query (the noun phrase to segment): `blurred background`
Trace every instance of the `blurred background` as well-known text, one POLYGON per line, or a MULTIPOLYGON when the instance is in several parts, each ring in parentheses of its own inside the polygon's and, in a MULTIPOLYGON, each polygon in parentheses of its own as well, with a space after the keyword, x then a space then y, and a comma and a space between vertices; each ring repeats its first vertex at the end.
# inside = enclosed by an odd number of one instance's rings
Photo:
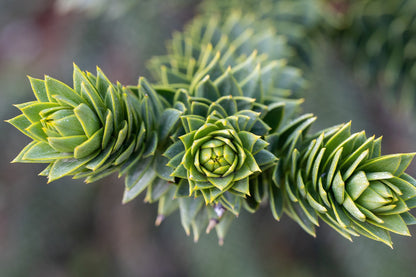
MULTIPOLYGON (((88 185, 79 180, 63 179, 46 185, 47 178, 36 176, 44 168, 36 164, 13 164, 9 163, 29 141, 10 125, 2 122, 19 114, 18 110, 11 105, 34 100, 26 74, 40 79, 46 74, 72 85, 72 62, 76 63, 82 70, 94 71, 97 64, 113 82, 119 81, 124 84, 136 84, 139 76, 149 76, 144 63, 152 56, 165 53, 165 43, 174 31, 180 31, 187 22, 197 14, 199 1, 189 0, 166 1, 162 0, 143 1, 79 0, 0 0, 0 142, 2 146, 0 164, 0 276, 55 276, 59 277, 86 276, 313 276, 413 276, 416 271, 416 238, 393 236, 394 250, 380 243, 361 237, 350 243, 324 224, 318 229, 316 238, 310 237, 296 224, 286 217, 279 222, 274 221, 267 206, 263 207, 254 215, 244 213, 234 221, 222 247, 218 246, 215 234, 206 235, 196 244, 182 230, 178 214, 170 217, 159 227, 155 227, 156 205, 143 204, 143 196, 125 205, 121 204, 124 182, 113 176, 88 185)), ((368 94, 368 88, 357 80, 335 45, 324 37, 318 37, 311 47, 313 70, 308 76, 311 81, 303 110, 318 115, 316 130, 351 120, 354 132, 365 129, 368 135, 383 136, 383 153, 410 152, 416 150, 414 121, 411 116, 396 113, 382 104, 385 100, 375 97, 377 91, 368 94)), ((415 161, 407 173, 416 176, 415 161)), ((416 228, 410 225, 411 233, 416 234, 416 228)))

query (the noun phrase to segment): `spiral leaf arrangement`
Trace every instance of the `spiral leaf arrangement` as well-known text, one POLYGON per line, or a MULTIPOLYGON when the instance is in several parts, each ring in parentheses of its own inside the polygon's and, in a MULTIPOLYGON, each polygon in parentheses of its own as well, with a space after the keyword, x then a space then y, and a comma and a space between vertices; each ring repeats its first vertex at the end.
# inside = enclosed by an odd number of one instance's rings
MULTIPOLYGON (((76 178, 85 178, 89 182, 99 179, 123 167, 125 169, 131 167, 134 161, 128 159, 133 155, 138 157, 151 154, 153 146, 151 142, 156 138, 154 134, 154 114, 143 114, 144 111, 151 109, 162 109, 162 107, 151 106, 149 97, 145 95, 143 89, 132 91, 118 84, 113 86, 99 68, 96 75, 82 71, 74 65, 74 87, 72 88, 59 81, 48 76, 43 80, 30 78, 31 85, 37 100, 17 105, 22 114, 8 121, 14 126, 28 136, 34 140, 27 145, 13 162, 44 163, 50 164, 40 175, 48 176, 49 182, 71 174, 76 178)), ((141 78, 141 88, 148 86, 147 81, 141 78)))
POLYGON ((185 133, 178 141, 168 148, 165 154, 170 160, 168 165, 176 170, 171 174, 179 179, 178 192, 185 191, 188 197, 202 195, 206 204, 218 202, 238 215, 241 200, 250 195, 249 184, 249 177, 259 173, 275 164, 277 159, 272 153, 265 149, 268 143, 261 138, 271 129, 265 122, 261 120, 258 113, 252 111, 254 99, 243 97, 224 96, 209 106, 198 101, 194 101, 191 108, 194 114, 182 117, 185 133))
MULTIPOLYGON (((321 132, 317 135, 306 138, 301 147, 291 148, 285 162, 276 170, 274 176, 275 186, 274 191, 283 195, 284 209, 288 215, 296 221, 311 235, 315 236, 315 226, 319 226, 318 218, 320 218, 346 238, 351 240, 351 236, 363 235, 392 246, 389 231, 402 235, 410 235, 406 224, 416 224, 416 219, 408 211, 415 206, 416 194, 416 180, 404 172, 412 160, 415 154, 398 154, 381 156, 381 138, 377 139, 373 137, 367 138, 364 132, 351 134, 349 122, 321 132)), ((278 149, 279 135, 274 133, 268 138, 272 143, 272 148, 278 149)), ((312 122, 304 120, 304 127, 312 122)), ((277 215, 281 209, 273 211, 277 215)))
POLYGON ((234 12, 225 19, 214 16, 207 18, 197 18, 188 26, 183 33, 175 33, 168 45, 168 55, 160 57, 155 57, 149 62, 149 66, 155 78, 161 86, 186 89, 191 96, 199 96, 206 97, 214 101, 223 95, 244 96, 254 98, 260 103, 270 103, 287 100, 295 97, 289 97, 291 93, 296 92, 300 93, 305 87, 305 82, 298 68, 286 64, 293 55, 293 50, 287 43, 287 38, 273 29, 267 22, 259 20, 252 16, 234 12), (218 91, 203 91, 201 86, 207 87, 206 82, 218 87, 218 91))
POLYGON ((33 141, 16 157, 15 162, 38 162, 50 164, 42 173, 52 181, 68 175, 91 182, 115 172, 125 177, 124 204, 146 190, 145 202, 158 202, 157 226, 169 215, 179 209, 182 226, 188 235, 192 232, 196 242, 204 230, 208 232, 215 228, 221 245, 232 221, 244 210, 255 212, 263 202, 269 201, 274 218, 278 220, 285 213, 301 225, 308 233, 314 235, 320 219, 347 238, 361 234, 392 246, 389 231, 408 236, 407 225, 416 223, 409 210, 415 206, 416 181, 404 172, 415 154, 380 155, 381 139, 367 138, 363 132, 350 135, 350 124, 339 125, 309 136, 308 129, 316 119, 312 114, 299 115, 299 104, 303 101, 296 98, 305 88, 305 81, 299 69, 291 65, 294 52, 285 35, 275 32, 266 21, 234 12, 228 17, 201 17, 195 20, 181 33, 176 33, 168 46, 168 55, 151 59, 150 66, 157 83, 150 83, 141 77, 137 86, 125 86, 111 83, 98 68, 96 76, 75 66, 73 88, 49 77, 44 80, 29 78, 37 100, 17 105, 22 114, 8 121, 33 141))

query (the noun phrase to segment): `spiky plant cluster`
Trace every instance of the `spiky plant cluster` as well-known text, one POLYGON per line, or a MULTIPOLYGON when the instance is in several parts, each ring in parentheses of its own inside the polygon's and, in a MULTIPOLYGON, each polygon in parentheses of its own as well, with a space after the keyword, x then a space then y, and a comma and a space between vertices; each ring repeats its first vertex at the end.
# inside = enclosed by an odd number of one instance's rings
POLYGON ((157 137, 155 133, 155 115, 162 111, 162 105, 156 105, 157 100, 147 96, 146 89, 149 85, 144 79, 140 80, 139 88, 133 91, 119 84, 113 85, 102 72, 99 68, 96 75, 82 71, 74 65, 73 84, 72 88, 59 81, 48 76, 43 80, 32 78, 30 80, 36 100, 15 106, 23 113, 8 122, 34 140, 27 145, 13 162, 42 163, 50 164, 41 174, 47 176, 52 181, 71 174, 76 178, 86 178, 87 182, 94 181, 119 169, 127 170, 134 165, 134 159, 128 159, 132 156, 139 157, 149 155, 157 137))
MULTIPOLYGON (((263 137, 286 122, 297 108, 302 100, 293 99, 292 91, 300 91, 305 85, 299 69, 286 65, 292 52, 284 37, 276 35, 271 28, 265 30, 266 22, 256 21, 254 17, 234 13, 224 20, 218 17, 196 19, 181 33, 177 33, 168 45, 169 55, 153 58, 150 63, 150 67, 159 83, 156 87, 164 99, 177 109, 183 112, 181 128, 171 136, 175 142, 164 154, 170 161, 167 166, 177 169, 172 173, 178 186, 173 194, 176 198, 194 196, 194 200, 187 200, 188 205, 199 208, 191 213, 182 212, 188 208, 174 203, 178 201, 166 192, 167 198, 162 195, 157 224, 174 209, 165 210, 165 206, 180 208, 182 219, 182 224, 188 234, 191 226, 195 225, 200 218, 210 218, 203 227, 193 229, 195 240, 199 237, 199 230, 207 227, 208 231, 220 221, 229 222, 240 213, 242 207, 251 212, 256 211, 265 196, 267 180, 271 180, 270 175, 263 171, 275 163, 276 157, 265 149, 267 145, 263 137), (214 149, 222 153, 215 144, 231 145, 233 161, 220 167, 215 163, 216 159, 207 159, 214 162, 213 168, 206 161, 200 162, 199 143, 209 140, 213 147, 207 147, 215 155, 214 149), (198 210, 204 201, 220 212, 213 216, 209 209, 198 210), (223 174, 217 173, 228 168, 223 174), (271 61, 270 57, 280 59, 271 61)), ((217 227, 217 233, 221 242, 225 234, 225 228, 217 227)), ((204 154, 210 151, 204 150, 204 154)))
MULTIPOLYGON (((315 227, 319 225, 319 218, 345 237, 351 240, 351 236, 363 235, 392 246, 389 231, 402 235, 410 235, 407 224, 416 224, 416 219, 408 211, 416 205, 416 180, 404 172, 414 157, 414 153, 410 154, 381 155, 381 138, 371 137, 367 138, 364 132, 351 134, 349 122, 323 131, 311 136, 303 135, 286 139, 286 132, 273 134, 268 137, 273 152, 278 151, 280 143, 288 146, 280 153, 286 153, 285 157, 276 168, 273 177, 276 187, 272 188, 274 194, 280 195, 280 206, 271 201, 274 216, 278 219, 284 211, 310 234, 315 236, 315 227)), ((290 126, 302 134, 315 120, 310 114, 293 122, 290 126)))
POLYGON ((179 179, 177 193, 185 192, 187 196, 203 197, 206 204, 215 203, 221 203, 224 207, 238 215, 241 205, 241 201, 251 194, 249 178, 276 164, 276 157, 266 149, 267 143, 262 139, 271 129, 260 117, 261 113, 253 111, 255 105, 253 98, 225 96, 211 103, 205 99, 195 99, 190 106, 192 114, 182 117, 184 133, 164 154, 170 159, 169 166, 175 169, 172 175, 179 179))
POLYGON ((416 68, 415 64, 416 60, 416 28, 414 23, 416 19, 416 2, 409 0, 368 0, 364 1, 349 1, 342 12, 332 33, 347 59, 352 65, 357 77, 368 85, 374 86, 379 90, 386 92, 387 103, 399 103, 402 111, 404 106, 409 112, 413 109, 415 100, 416 68))
POLYGON ((183 33, 176 33, 169 44, 167 56, 153 58, 149 64, 157 83, 151 84, 141 77, 137 86, 125 86, 111 83, 99 69, 96 75, 81 71, 75 66, 73 88, 49 77, 44 80, 30 79, 37 101, 16 105, 23 113, 8 121, 33 140, 14 160, 20 162, 42 162, 50 164, 42 174, 49 176, 50 181, 69 175, 79 178, 84 177, 90 182, 114 172, 125 176, 124 204, 146 190, 145 202, 158 202, 157 226, 168 215, 179 209, 183 228, 197 240, 203 231, 215 229, 221 244, 232 221, 244 210, 255 212, 263 202, 269 201, 274 218, 279 219, 285 213, 295 220, 310 234, 314 234, 314 225, 318 225, 320 218, 346 237, 361 234, 391 245, 388 231, 408 235, 407 226, 416 222, 408 210, 413 207, 416 180, 404 173, 414 154, 380 155, 380 139, 365 138, 364 133, 350 134, 349 124, 334 127, 309 136, 307 130, 315 119, 311 114, 297 115, 301 101, 295 98, 306 87, 299 69, 289 65, 293 52, 284 35, 277 35, 267 22, 237 13, 225 17, 198 18, 189 25, 183 33))
POLYGON ((189 113, 181 117, 182 125, 175 136, 176 140, 166 151, 164 155, 169 161, 167 165, 171 168, 171 174, 175 179, 175 186, 170 193, 166 193, 160 201, 158 223, 173 210, 166 211, 166 207, 179 207, 182 219, 182 224, 188 234, 192 225, 195 241, 199 237, 201 230, 205 229, 209 232, 215 226, 221 243, 223 239, 227 226, 232 219, 240 214, 242 208, 252 211, 258 208, 262 198, 256 195, 259 189, 258 176, 263 175, 271 180, 271 169, 277 162, 277 158, 267 149, 268 143, 264 140, 265 136, 281 122, 284 103, 277 105, 267 106, 256 103, 254 99, 241 96, 224 96, 213 102, 207 98, 191 97, 182 90, 178 90, 176 97, 189 113))
POLYGON ((206 81, 218 87, 218 92, 213 91, 211 96, 215 98, 226 95, 253 97, 260 103, 267 103, 285 100, 289 98, 290 93, 302 91, 306 85, 300 70, 287 64, 293 55, 293 50, 287 43, 287 38, 273 29, 272 25, 251 15, 243 15, 237 12, 233 12, 227 17, 212 16, 208 18, 201 17, 196 19, 186 27, 184 32, 174 34, 168 45, 168 55, 160 57, 155 57, 150 61, 149 66, 159 85, 186 89, 191 96, 200 96, 202 92, 200 86, 206 81))

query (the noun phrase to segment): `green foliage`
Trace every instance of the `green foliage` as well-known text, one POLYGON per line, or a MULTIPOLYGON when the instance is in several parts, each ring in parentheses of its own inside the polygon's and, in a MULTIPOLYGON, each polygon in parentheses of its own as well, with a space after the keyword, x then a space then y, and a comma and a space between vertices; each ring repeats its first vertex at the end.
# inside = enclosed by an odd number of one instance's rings
POLYGON ((293 50, 287 43, 286 37, 278 33, 265 21, 258 20, 253 16, 234 12, 224 18, 214 16, 207 18, 198 18, 186 27, 184 32, 174 34, 172 39, 168 44, 168 55, 160 57, 155 57, 150 61, 149 66, 154 77, 160 85, 172 88, 185 88, 190 95, 205 97, 214 101, 219 97, 226 95, 253 97, 260 103, 270 103, 285 100, 289 97, 291 92, 299 92, 306 86, 300 70, 287 64, 293 55, 293 50), (216 85, 220 91, 212 91, 205 87, 216 85))
MULTIPOLYGON (((316 118, 311 114, 299 115, 300 96, 306 87, 300 70, 292 65, 308 59, 305 49, 307 32, 315 23, 316 11, 305 8, 304 1, 281 1, 264 3, 258 10, 276 21, 277 33, 271 26, 273 21, 235 12, 225 16, 218 12, 214 1, 207 3, 206 10, 212 9, 219 14, 195 19, 180 33, 175 33, 168 45, 168 55, 151 59, 149 65, 156 82, 151 84, 141 77, 137 86, 125 86, 111 83, 98 68, 96 75, 81 71, 75 65, 73 88, 49 77, 44 80, 30 78, 36 101, 17 105, 22 114, 8 121, 33 141, 16 157, 15 162, 49 163, 48 167, 41 173, 52 181, 68 175, 91 182, 115 172, 125 176, 124 204, 146 191, 145 202, 158 202, 157 226, 168 215, 179 210, 182 225, 188 235, 192 232, 196 241, 204 231, 209 232, 215 228, 221 245, 233 219, 244 209, 254 213, 263 202, 269 202, 274 218, 279 220, 285 212, 311 235, 315 235, 315 226, 319 226, 319 218, 347 238, 361 234, 392 246, 389 231, 409 236, 407 225, 416 223, 409 210, 415 206, 416 181, 404 172, 415 154, 381 155, 381 139, 367 138, 363 132, 350 135, 350 124, 339 125, 309 136, 308 130, 316 118), (269 7, 278 7, 277 12, 269 7)), ((244 5, 254 5, 249 0, 244 5)))
POLYGON ((152 146, 157 138, 155 134, 156 124, 156 114, 160 113, 163 108, 157 98, 149 97, 145 89, 148 85, 146 79, 141 79, 137 90, 131 90, 118 84, 114 86, 98 68, 97 75, 82 71, 74 65, 73 84, 73 89, 59 81, 48 76, 44 80, 29 78, 37 100, 18 105, 15 105, 23 113, 8 122, 34 140, 25 147, 19 155, 15 158, 14 162, 40 163, 49 163, 48 167, 39 175, 48 176, 49 182, 71 174, 76 178, 86 178, 87 182, 94 181, 116 171, 121 168, 125 169, 133 166, 133 161, 150 154, 152 146))
POLYGON ((186 133, 164 153, 170 160, 169 164, 175 171, 171 174, 179 179, 178 184, 177 195, 181 195, 181 191, 190 192, 183 196, 203 196, 206 204, 215 203, 221 203, 225 208, 238 215, 241 204, 250 194, 249 177, 259 173, 272 166, 276 161, 276 157, 264 148, 269 144, 261 138, 272 128, 259 118, 260 113, 252 111, 254 99, 239 97, 225 96, 208 105, 197 100, 192 102, 191 109, 194 113, 182 117, 183 126, 186 133))
POLYGON ((415 39, 416 29, 414 22, 416 18, 416 5, 414 1, 402 0, 368 0, 364 1, 350 1, 345 4, 345 10, 337 14, 337 20, 332 20, 330 31, 348 61, 352 66, 357 78, 366 84, 375 87, 386 94, 384 97, 393 103, 397 104, 401 111, 411 112, 415 103, 414 91, 416 80, 416 43, 415 39))
POLYGON ((288 121, 298 108, 301 101, 293 99, 292 91, 299 93, 306 86, 299 69, 287 65, 286 58, 290 59, 292 51, 282 36, 275 36, 273 29, 265 29, 265 21, 256 21, 254 17, 235 13, 224 19, 217 17, 195 19, 182 33, 176 33, 168 46, 169 55, 153 58, 150 62, 150 67, 156 80, 160 83, 156 87, 163 99, 173 107, 185 113, 181 118, 182 127, 172 134, 172 138, 175 142, 164 154, 172 170, 160 169, 175 177, 176 188, 172 188, 160 198, 157 224, 173 211, 179 207, 184 229, 189 235, 191 226, 196 240, 202 229, 209 231, 215 226, 220 242, 224 237, 228 226, 234 216, 238 216, 242 207, 251 212, 256 211, 266 196, 267 186, 271 181, 271 170, 267 170, 275 163, 276 157, 268 151, 264 137, 288 121), (199 147, 208 146, 212 141, 212 152, 217 144, 228 142, 233 153, 235 165, 230 161, 231 165, 217 168, 217 173, 213 173, 214 168, 204 168, 200 161, 199 147), (213 208, 202 209, 204 202, 213 208), (194 199, 182 199, 193 195, 194 199), (280 60, 269 60, 270 56, 280 60))
MULTIPOLYGON (((377 139, 373 137, 367 138, 364 132, 351 134, 349 123, 325 130, 313 136, 306 136, 303 141, 293 148, 289 147, 283 150, 284 155, 281 162, 274 172, 275 193, 282 194, 284 205, 284 211, 311 235, 315 236, 315 226, 319 226, 318 217, 345 237, 351 240, 351 236, 363 235, 392 246, 389 231, 402 235, 410 235, 406 224, 416 224, 416 219, 408 211, 414 206, 416 193, 416 180, 411 177, 404 172, 414 157, 414 153, 408 154, 381 155, 381 138, 377 139)), ((271 135, 268 139, 271 143, 271 149, 279 149, 281 143, 289 144, 290 139, 285 139, 285 133, 271 135)), ((312 122, 305 119, 294 124, 300 132, 312 122)), ((275 205, 271 205, 275 215, 281 213, 281 208, 276 210, 275 205)))
POLYGON ((202 3, 201 9, 204 14, 220 14, 225 17, 237 9, 250 12, 256 14, 257 19, 262 19, 268 26, 272 26, 282 35, 287 39, 289 45, 293 47, 295 54, 291 59, 300 66, 310 65, 312 58, 310 48, 313 43, 312 38, 322 20, 321 5, 320 0, 265 0, 261 1, 249 0, 231 0, 227 1, 215 0, 207 0, 202 3))

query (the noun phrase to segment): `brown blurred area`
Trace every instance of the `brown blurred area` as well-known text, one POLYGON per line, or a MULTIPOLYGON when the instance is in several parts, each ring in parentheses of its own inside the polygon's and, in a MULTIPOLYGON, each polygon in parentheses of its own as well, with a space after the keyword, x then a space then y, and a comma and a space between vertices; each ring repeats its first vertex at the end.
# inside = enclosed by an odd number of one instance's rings
MULTIPOLYGON (((36 175, 44 168, 37 164, 13 164, 9 163, 29 140, 4 121, 0 126, 1 157, 0 162, 0 276, 68 277, 77 276, 337 276, 413 276, 416 269, 416 239, 394 236, 394 251, 379 243, 360 237, 351 243, 323 224, 318 231, 317 238, 310 237, 298 226, 286 217, 279 222, 274 221, 267 206, 263 207, 254 215, 244 213, 234 221, 222 247, 218 246, 215 234, 206 235, 196 244, 182 231, 178 214, 169 217, 160 227, 155 227, 156 205, 143 204, 143 196, 122 206, 123 180, 112 176, 92 184, 67 178, 48 184, 46 179, 36 175)), ((164 46, 173 31, 178 30, 195 15, 198 1, 186 0, 165 1, 103 0, 80 1, 24 0, 0 0, 0 118, 5 121, 19 113, 12 105, 34 99, 26 74, 40 79, 46 74, 72 85, 72 62, 76 63, 81 69, 94 72, 96 65, 100 67, 112 81, 135 85, 139 76, 149 76, 144 65, 151 56, 165 53, 164 46)), ((316 82, 311 85, 312 90, 306 98, 305 111, 316 113, 320 117, 317 129, 353 119, 353 130, 367 129, 369 134, 384 135, 386 153, 410 151, 415 148, 412 132, 403 122, 379 107, 377 103, 362 96, 361 88, 348 78, 348 73, 334 54, 324 55, 320 53, 316 59, 322 61, 317 65, 316 82)), ((416 229, 411 226, 411 232, 416 234, 416 229)))

